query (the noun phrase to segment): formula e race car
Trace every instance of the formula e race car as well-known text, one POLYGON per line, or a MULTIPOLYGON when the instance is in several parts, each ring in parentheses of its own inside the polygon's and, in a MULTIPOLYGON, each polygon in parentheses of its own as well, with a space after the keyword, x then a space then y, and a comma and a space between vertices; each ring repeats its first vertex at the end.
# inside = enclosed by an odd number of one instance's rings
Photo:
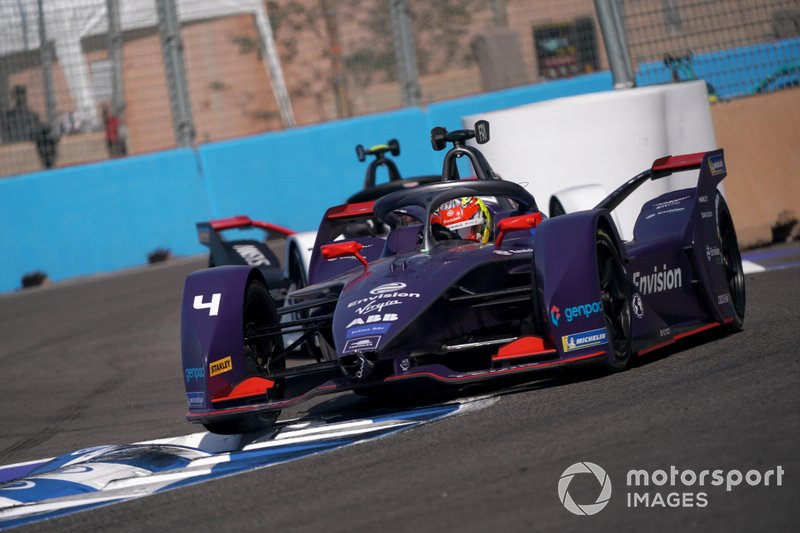
MULTIPOLYGON (((241 216, 196 223, 199 242, 209 248, 209 267, 228 265, 248 265, 258 267, 264 276, 272 298, 278 307, 283 306, 287 292, 307 285, 309 263, 316 236, 314 231, 297 233, 282 226, 241 216)), ((396 163, 387 154, 397 157, 400 153, 400 144, 395 138, 385 143, 366 148, 360 144, 355 147, 358 161, 365 162, 368 156, 374 157, 366 169, 363 188, 347 198, 347 205, 369 202, 395 191, 441 180, 440 175, 431 175, 402 178, 396 163), (385 183, 377 183, 378 170, 385 168, 388 179, 385 183)), ((358 221, 345 228, 347 237, 362 234, 378 235, 384 232, 383 225, 360 216, 358 221)))
POLYGON ((722 150, 662 158, 610 194, 596 208, 547 219, 524 187, 498 179, 478 148, 465 143, 473 137, 479 145, 489 141, 489 124, 480 120, 473 130, 432 130, 432 146, 438 151, 449 145, 439 182, 399 190, 374 201, 328 209, 320 225, 309 270, 310 285, 291 294, 293 304, 279 309, 270 295, 269 282, 256 266, 235 265, 197 271, 186 279, 182 308, 182 356, 190 420, 216 433, 238 433, 264 429, 274 422, 281 408, 315 395, 348 390, 367 395, 395 394, 416 389, 415 383, 454 387, 565 366, 596 365, 610 371, 623 371, 635 355, 643 355, 689 335, 714 328, 729 332, 741 329, 745 312, 745 285, 735 230, 727 204, 716 187, 727 174, 722 150), (666 193, 643 204, 631 241, 622 242, 610 213, 644 182, 689 169, 700 169, 697 187, 666 193), (287 368, 285 354, 313 336, 323 352, 319 362, 287 368), (343 237, 343 226, 374 217, 388 228, 388 236, 343 237), (460 180, 456 159, 467 158, 477 178, 460 180), (283 342, 288 333, 300 334, 289 346, 283 342), (280 317, 300 311, 304 316, 288 321, 280 317))

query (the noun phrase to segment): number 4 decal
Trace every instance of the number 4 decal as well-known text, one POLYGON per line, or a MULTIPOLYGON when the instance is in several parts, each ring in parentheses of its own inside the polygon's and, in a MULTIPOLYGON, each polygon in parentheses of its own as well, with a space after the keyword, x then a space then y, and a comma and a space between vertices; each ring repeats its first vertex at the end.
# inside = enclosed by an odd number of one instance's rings
POLYGON ((210 302, 204 302, 204 295, 198 295, 194 297, 193 308, 197 310, 208 309, 209 311, 209 316, 216 316, 218 315, 220 300, 221 302, 221 292, 212 294, 210 302))

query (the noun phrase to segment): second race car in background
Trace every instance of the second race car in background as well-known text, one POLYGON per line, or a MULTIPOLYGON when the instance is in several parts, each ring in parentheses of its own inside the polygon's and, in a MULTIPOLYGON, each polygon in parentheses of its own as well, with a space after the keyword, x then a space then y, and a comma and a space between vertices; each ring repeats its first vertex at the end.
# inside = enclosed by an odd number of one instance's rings
MULTIPOLYGON (((247 216, 243 215, 229 218, 196 223, 200 243, 209 247, 209 267, 228 265, 247 265, 259 268, 267 280, 271 296, 278 306, 283 306, 287 291, 305 287, 308 283, 308 271, 311 260, 311 255, 317 236, 317 231, 296 232, 272 223, 254 220, 247 216)), ((340 206, 338 219, 342 239, 352 236, 385 234, 387 229, 373 219, 357 216, 352 221, 350 215, 379 198, 392 192, 442 180, 440 174, 402 178, 396 163, 386 155, 400 156, 400 146, 398 140, 393 139, 385 143, 366 148, 360 144, 355 147, 358 161, 365 162, 368 156, 374 157, 366 169, 363 188, 349 197, 344 205, 340 206), (377 183, 380 168, 385 168, 388 179, 385 183, 377 183)))

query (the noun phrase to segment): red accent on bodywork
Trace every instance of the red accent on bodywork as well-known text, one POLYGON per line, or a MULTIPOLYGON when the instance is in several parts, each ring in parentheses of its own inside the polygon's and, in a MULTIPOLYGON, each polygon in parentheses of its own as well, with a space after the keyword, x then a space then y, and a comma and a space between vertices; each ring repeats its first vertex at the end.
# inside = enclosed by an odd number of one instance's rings
POLYGON ((555 366, 573 363, 592 358, 603 356, 607 353, 602 351, 567 359, 545 362, 540 362, 520 365, 502 369, 475 373, 463 376, 453 377, 445 377, 429 372, 421 372, 390 376, 384 380, 388 382, 405 379, 424 377, 429 377, 441 382, 454 382, 475 380, 482 379, 482 376, 489 375, 500 375, 528 371, 555 366))
POLYGON ((328 244, 321 246, 320 250, 322 255, 326 260, 350 255, 354 256, 367 268, 368 264, 366 260, 360 252, 363 248, 362 244, 356 241, 347 241, 345 242, 328 244))
POLYGON ((699 168, 702 163, 703 159, 706 154, 705 152, 700 152, 696 153, 674 156, 668 156, 657 159, 652 165, 651 170, 656 173, 665 172, 687 170, 699 168))
POLYGON ((270 223, 251 219, 247 215, 238 216, 210 221, 209 224, 212 229, 218 231, 235 228, 255 227, 279 233, 288 236, 294 234, 294 231, 284 227, 270 223))
POLYGON ((505 233, 510 232, 535 228, 538 224, 542 222, 543 217, 541 213, 538 212, 529 214, 506 218, 498 222, 498 234, 495 240, 495 246, 496 248, 501 246, 505 233))
POLYGON ((675 335, 674 338, 676 340, 695 334, 717 327, 721 325, 718 321, 713 323, 707 324, 703 326, 690 331, 675 335))
MULTIPOLYGON (((675 335, 672 339, 646 348, 638 351, 637 355, 641 356, 656 350, 667 346, 673 344, 678 340, 722 325, 720 322, 714 322, 680 334, 675 335)), ((732 322, 732 319, 727 319, 724 323, 732 322)))
POLYGON ((253 376, 248 378, 236 385, 230 393, 224 396, 220 396, 212 398, 212 403, 216 403, 221 402, 246 398, 256 396, 264 396, 268 390, 274 386, 274 381, 265 378, 253 376))
POLYGON ((367 201, 336 206, 329 209, 326 215, 328 219, 334 219, 355 217, 369 215, 373 214, 374 201, 367 201))
POLYGON ((525 336, 501 347, 498 351, 496 355, 492 356, 492 361, 537 355, 548 353, 555 353, 557 350, 547 346, 542 338, 535 336, 525 336))

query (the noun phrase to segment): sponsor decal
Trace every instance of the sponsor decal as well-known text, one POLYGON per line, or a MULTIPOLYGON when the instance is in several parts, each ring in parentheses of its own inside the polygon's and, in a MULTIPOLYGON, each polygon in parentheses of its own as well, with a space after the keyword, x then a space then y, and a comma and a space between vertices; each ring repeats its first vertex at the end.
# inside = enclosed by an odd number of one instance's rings
POLYGON ((187 392, 187 402, 189 407, 201 407, 205 405, 205 392, 187 392))
POLYGON ((667 208, 676 207, 685 200, 689 199, 691 196, 684 196, 679 198, 666 201, 655 204, 654 207, 658 210, 667 208))
POLYGON ((385 334, 391 325, 390 323, 377 323, 375 324, 369 324, 361 326, 357 326, 349 329, 346 332, 346 339, 374 335, 385 334))
POLYGON ((721 253, 719 247, 712 247, 706 244, 706 250, 707 262, 711 262, 713 257, 717 264, 721 264, 721 253))
POLYGON ((657 215, 661 215, 677 213, 685 211, 685 207, 678 207, 680 208, 675 208, 657 212, 657 215))
POLYGON ((579 462, 568 467, 562 474, 558 484, 558 491, 559 499, 564 507, 570 512, 579 516, 590 516, 598 513, 604 509, 610 500, 612 492, 612 487, 610 479, 605 470, 593 463, 589 462, 579 462), (600 485, 600 491, 594 503, 581 505, 576 503, 568 492, 569 486, 575 475, 592 474, 600 485))
POLYGON ((185 377, 187 384, 193 380, 200 380, 205 378, 205 369, 202 367, 191 367, 189 368, 185 368, 184 373, 185 371, 185 377))
POLYGON ((709 168, 712 175, 718 175, 722 173, 726 172, 726 170, 723 156, 720 154, 708 158, 709 168))
POLYGON ((400 300, 390 300, 386 301, 379 301, 371 302, 361 307, 356 309, 355 312, 360 315, 367 313, 381 312, 384 308, 389 306, 398 305, 402 303, 400 300))
POLYGON ((564 309, 564 314, 568 322, 572 322, 575 318, 582 317, 588 317, 593 314, 602 312, 603 310, 601 301, 598 301, 585 304, 582 304, 564 309))
POLYGON ((558 327, 558 323, 561 316, 560 311, 560 310, 557 306, 553 305, 550 310, 550 319, 554 326, 558 327))
POLYGON ((604 344, 608 342, 608 337, 606 328, 600 328, 598 329, 562 336, 563 351, 567 352, 604 344))
POLYGON ((196 310, 201 310, 208 309, 209 316, 218 316, 219 307, 221 300, 221 293, 213 293, 209 302, 204 302, 205 298, 204 295, 198 295, 194 296, 193 307, 196 310))
POLYGON ((394 282, 381 285, 370 290, 370 294, 375 295, 379 295, 399 291, 407 287, 406 283, 398 282, 394 282))
POLYGON ((385 284, 375 288, 370 291, 371 296, 350 302, 347 306, 348 309, 358 306, 364 306, 373 302, 385 299, 390 299, 419 298, 421 297, 420 293, 408 292, 401 292, 407 284, 400 282, 385 284))
POLYGON ((659 336, 663 338, 664 337, 669 337, 671 334, 671 328, 667 327, 668 328, 660 329, 659 332, 659 336))
POLYGON ((381 340, 380 334, 375 336, 370 336, 347 340, 344 346, 342 353, 348 353, 360 351, 376 350, 381 340))
POLYGON ((213 376, 227 372, 233 369, 231 356, 229 356, 222 359, 213 362, 209 364, 209 377, 213 377, 213 376))
POLYGON ((711 211, 705 211, 701 212, 701 219, 713 218, 713 212, 711 211))
POLYGON ((270 266, 271 263, 256 246, 249 244, 244 245, 234 245, 233 248, 245 261, 249 266, 270 266))
POLYGON ((647 274, 643 274, 640 272, 634 272, 632 278, 634 285, 636 285, 642 295, 654 294, 682 287, 682 271, 679 267, 668 269, 665 263, 659 272, 657 265, 653 267, 653 273, 647 274))
POLYGON ((701 203, 707 203, 708 201, 708 196, 706 195, 702 195, 698 197, 698 202, 701 203))
POLYGON ((493 253, 498 255, 509 256, 521 254, 528 254, 533 253, 533 249, 527 248, 522 249, 518 249, 500 250, 494 250, 493 253))
POLYGON ((345 328, 350 328, 357 325, 361 325, 380 322, 390 322, 397 321, 399 317, 394 313, 386 313, 382 315, 381 314, 366 316, 368 317, 362 318, 358 317, 353 319, 345 328))
POLYGON ((399 364, 401 371, 405 372, 409 370, 411 366, 411 360, 408 358, 403 358, 400 362, 399 364))
POLYGON ((634 293, 631 304, 634 315, 638 318, 643 318, 644 314, 643 302, 639 293, 634 293))
POLYGON ((719 305, 726 304, 730 302, 730 300, 729 296, 726 292, 725 294, 718 295, 717 299, 719 305))

